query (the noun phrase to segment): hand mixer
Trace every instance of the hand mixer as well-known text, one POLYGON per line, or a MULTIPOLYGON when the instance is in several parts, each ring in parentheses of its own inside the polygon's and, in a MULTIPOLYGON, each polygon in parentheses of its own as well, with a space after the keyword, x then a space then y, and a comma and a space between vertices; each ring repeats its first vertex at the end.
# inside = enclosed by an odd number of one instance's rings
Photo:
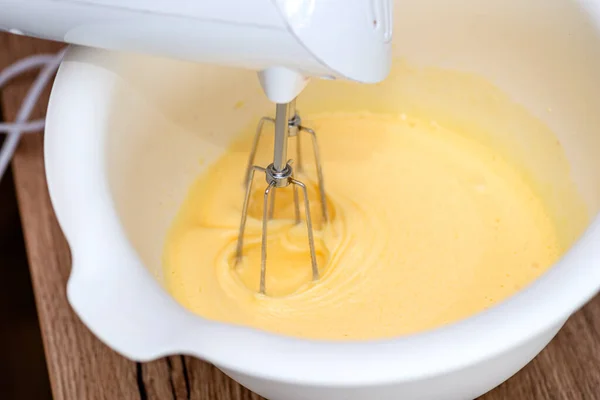
MULTIPOLYGON (((296 178, 291 160, 286 159, 288 138, 306 133, 311 137, 316 164, 323 221, 328 219, 322 168, 315 131, 303 126, 295 107, 295 99, 308 83, 308 76, 330 79, 347 79, 365 83, 375 83, 384 79, 389 71, 391 59, 392 17, 392 0, 0 0, 0 28, 10 32, 88 46, 161 55, 188 60, 257 70, 260 83, 267 97, 276 104, 275 118, 263 118, 258 127, 246 173, 246 189, 236 253, 236 263, 243 259, 243 241, 253 178, 256 171, 265 174, 266 182, 263 205, 260 292, 264 294, 267 256, 267 221, 273 217, 274 198, 277 190, 293 186, 296 224, 301 221, 298 188, 302 190, 313 280, 319 277, 307 186, 296 178), (263 125, 271 122, 275 129, 273 162, 266 166, 255 165, 254 160, 263 125)), ((301 153, 298 149, 296 165, 302 169, 301 153)))

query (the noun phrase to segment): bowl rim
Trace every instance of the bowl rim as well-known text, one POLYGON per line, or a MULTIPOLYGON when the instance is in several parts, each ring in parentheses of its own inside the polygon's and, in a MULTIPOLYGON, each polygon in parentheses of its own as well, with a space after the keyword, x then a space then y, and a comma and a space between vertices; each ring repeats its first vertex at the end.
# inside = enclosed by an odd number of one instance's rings
POLYGON ((594 244, 600 240, 600 218, 596 217, 578 242, 544 275, 510 298, 474 316, 427 332, 390 339, 355 342, 318 341, 287 337, 250 328, 205 320, 186 311, 161 289, 145 268, 126 238, 112 204, 106 177, 103 153, 106 127, 105 121, 114 87, 119 84, 118 65, 132 56, 117 52, 72 46, 68 51, 58 73, 52 92, 47 117, 45 141, 45 162, 50 195, 58 220, 72 251, 73 264, 67 290, 70 304, 85 324, 107 345, 132 360, 145 361, 176 353, 196 356, 228 370, 254 377, 307 384, 353 386, 420 379, 464 368, 500 354, 563 324, 568 317, 596 294, 600 288, 600 247, 594 244), (143 309, 145 303, 157 306, 154 310, 143 309), (142 314, 141 318, 133 318, 132 313, 142 314), (142 295, 143 302, 134 295, 142 295))

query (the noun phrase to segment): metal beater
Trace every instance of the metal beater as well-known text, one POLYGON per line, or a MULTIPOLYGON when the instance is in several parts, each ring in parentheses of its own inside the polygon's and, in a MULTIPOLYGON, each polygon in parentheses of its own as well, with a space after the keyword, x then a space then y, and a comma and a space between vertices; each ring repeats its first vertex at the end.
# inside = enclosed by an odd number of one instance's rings
POLYGON ((319 150, 315 131, 302 125, 302 121, 296 110, 295 100, 289 103, 276 105, 276 118, 263 117, 258 124, 249 158, 246 174, 246 189, 236 251, 236 265, 240 263, 243 257, 243 243, 249 203, 252 191, 252 185, 255 172, 259 171, 265 173, 267 186, 264 192, 262 226, 261 259, 260 281, 259 292, 264 295, 266 291, 267 233, 268 222, 273 216, 276 191, 292 184, 294 192, 295 223, 300 223, 300 208, 298 192, 298 187, 302 189, 304 197, 305 214, 312 268, 312 280, 319 280, 319 272, 317 263, 312 221, 307 186, 294 177, 293 161, 287 159, 288 137, 296 137, 297 143, 297 168, 299 172, 303 170, 301 151, 301 131, 309 134, 312 139, 313 149, 316 166, 323 222, 327 222, 328 216, 325 190, 319 150), (266 122, 274 124, 275 133, 273 162, 265 168, 254 164, 259 142, 266 122))

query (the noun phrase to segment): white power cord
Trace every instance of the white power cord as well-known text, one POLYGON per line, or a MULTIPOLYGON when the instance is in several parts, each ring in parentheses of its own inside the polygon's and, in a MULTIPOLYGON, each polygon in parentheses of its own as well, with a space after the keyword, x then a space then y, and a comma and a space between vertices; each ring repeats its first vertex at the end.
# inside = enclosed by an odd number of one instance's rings
POLYGON ((2 179, 16 149, 21 136, 25 133, 37 132, 43 129, 45 124, 44 118, 29 122, 27 121, 41 94, 57 70, 64 56, 66 48, 55 55, 37 55, 28 57, 13 64, 0 72, 0 89, 8 82, 24 72, 34 69, 41 69, 41 70, 22 103, 14 123, 0 123, 0 133, 6 133, 7 136, 0 151, 0 180, 2 179))

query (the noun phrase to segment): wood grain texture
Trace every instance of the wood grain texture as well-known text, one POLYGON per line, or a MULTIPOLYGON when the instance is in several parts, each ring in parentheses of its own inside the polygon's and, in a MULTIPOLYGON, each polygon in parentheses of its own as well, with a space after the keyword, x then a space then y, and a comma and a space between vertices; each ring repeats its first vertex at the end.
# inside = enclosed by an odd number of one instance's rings
MULTIPOLYGON (((36 300, 54 398, 58 400, 119 399, 161 400, 165 399, 186 400, 261 400, 259 397, 231 380, 211 365, 191 357, 173 356, 148 363, 134 363, 119 356, 96 339, 74 314, 68 304, 65 289, 70 269, 70 255, 68 247, 53 213, 46 186, 43 161, 43 141, 41 135, 27 135, 22 141, 13 162, 14 173, 36 300)), ((571 319, 547 348, 518 374, 485 396, 480 400, 522 399, 533 400, 589 400, 600 399, 600 297, 597 297, 571 319)), ((0 70, 19 58, 35 53, 54 52, 61 48, 59 44, 9 35, 0 33, 0 70)), ((7 120, 14 118, 19 104, 33 78, 32 75, 14 82, 0 93, 0 100, 7 120)), ((48 92, 36 108, 35 116, 43 116, 48 92)))

